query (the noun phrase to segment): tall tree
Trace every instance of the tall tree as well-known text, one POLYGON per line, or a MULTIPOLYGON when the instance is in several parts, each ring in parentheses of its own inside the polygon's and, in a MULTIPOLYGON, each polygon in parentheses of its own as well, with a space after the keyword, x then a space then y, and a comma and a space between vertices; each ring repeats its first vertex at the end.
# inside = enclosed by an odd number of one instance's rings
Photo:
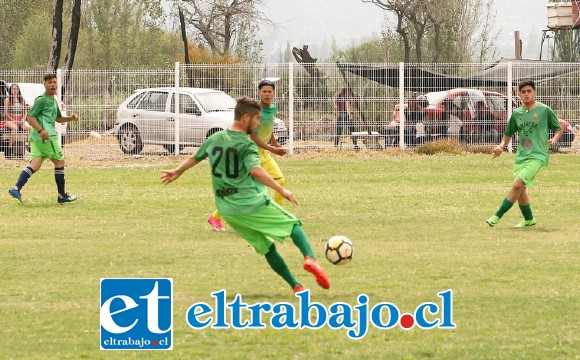
POLYGON ((58 67, 60 56, 62 44, 62 32, 63 24, 62 20, 63 14, 63 0, 54 0, 53 7, 52 35, 52 45, 48 60, 47 69, 48 72, 55 72, 58 67))
POLYGON ((189 86, 192 87, 194 86, 193 81, 193 76, 192 69, 189 65, 191 64, 189 52, 189 41, 188 43, 186 28, 184 16, 181 6, 178 6, 178 11, 180 23, 181 34, 183 42, 184 48, 184 59, 187 71, 187 78, 189 86))
POLYGON ((76 53, 78 38, 80 29, 81 17, 81 0, 74 0, 73 8, 71 18, 71 25, 68 44, 67 52, 65 58, 65 77, 63 87, 63 96, 66 91, 66 83, 67 85, 70 77, 70 70, 72 70, 76 53))
POLYGON ((259 26, 273 26, 272 21, 262 12, 257 8, 262 4, 262 0, 180 0, 183 4, 187 22, 193 27, 194 40, 197 45, 207 46, 214 55, 222 56, 226 55, 233 56, 237 55, 246 58, 253 58, 260 49, 261 43, 254 38, 259 26))

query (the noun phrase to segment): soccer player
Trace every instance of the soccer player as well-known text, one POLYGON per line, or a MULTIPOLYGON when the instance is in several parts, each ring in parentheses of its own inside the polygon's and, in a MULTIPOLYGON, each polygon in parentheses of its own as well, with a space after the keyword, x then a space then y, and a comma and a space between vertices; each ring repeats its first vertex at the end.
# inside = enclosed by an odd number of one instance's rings
POLYGON ((39 170, 44 160, 49 159, 53 162, 55 167, 54 171, 58 194, 57 199, 57 203, 62 204, 72 202, 79 198, 75 195, 68 195, 65 190, 65 162, 61 147, 57 138, 57 133, 54 125, 56 121, 60 123, 74 121, 78 121, 78 115, 74 115, 63 117, 58 106, 55 96, 57 88, 57 82, 56 75, 52 74, 46 74, 43 79, 44 81, 45 93, 37 98, 32 107, 27 114, 27 120, 31 128, 29 136, 30 152, 30 159, 29 164, 21 173, 14 187, 8 190, 9 194, 20 204, 22 204, 21 190, 33 174, 39 170))
MULTIPOLYGON (((251 138, 259 147, 260 162, 262 166, 274 179, 281 186, 285 186, 285 179, 278 165, 270 153, 282 156, 286 154, 287 150, 278 143, 273 133, 274 123, 277 113, 277 108, 273 101, 275 94, 275 85, 273 81, 265 79, 258 84, 261 110, 260 123, 258 129, 251 134, 251 138)), ((215 210, 209 217, 208 220, 214 231, 225 231, 225 229, 219 211, 215 210)), ((273 198, 277 204, 282 205, 284 198, 280 193, 274 191, 273 198)))
POLYGON ((501 155, 505 147, 515 133, 519 133, 518 146, 514 163, 513 172, 515 180, 510 191, 495 214, 486 220, 489 226, 494 227, 500 219, 513 205, 517 201, 524 218, 516 227, 527 227, 536 225, 536 220, 533 216, 527 189, 533 187, 535 177, 542 168, 548 165, 549 148, 555 145, 562 134, 562 130, 552 109, 546 105, 536 101, 535 83, 530 80, 521 82, 518 86, 519 96, 523 105, 515 109, 507 124, 503 137, 499 145, 494 148, 492 153, 494 158, 501 155), (549 139, 549 129, 554 130, 554 136, 549 139))
POLYGON ((164 170, 161 179, 164 184, 168 184, 179 178, 181 174, 206 158, 209 158, 214 195, 217 207, 225 221, 260 253, 265 256, 269 265, 278 274, 297 292, 304 290, 303 286, 293 275, 276 249, 274 241, 283 242, 289 235, 304 257, 303 268, 315 276, 317 283, 327 290, 331 285, 322 268, 315 259, 312 248, 299 220, 293 215, 272 201, 264 185, 272 188, 292 203, 297 204, 296 196, 277 182, 261 167, 257 144, 250 139, 250 134, 258 127, 261 109, 258 102, 248 97, 238 98, 235 110, 235 120, 230 128, 210 136, 201 146, 195 154, 190 156, 178 167, 172 170, 164 170))

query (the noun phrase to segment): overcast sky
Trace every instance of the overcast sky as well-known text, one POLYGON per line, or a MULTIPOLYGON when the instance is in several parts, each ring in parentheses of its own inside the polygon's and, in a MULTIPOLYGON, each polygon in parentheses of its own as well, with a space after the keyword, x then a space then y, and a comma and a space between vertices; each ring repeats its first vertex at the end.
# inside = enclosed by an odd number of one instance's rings
MULTIPOLYGON (((265 0, 265 14, 273 21, 279 25, 279 29, 263 29, 259 35, 265 42, 264 51, 269 52, 274 51, 286 45, 287 40, 291 46, 300 47, 305 44, 319 44, 334 37, 339 46, 344 47, 351 45, 362 38, 376 36, 380 34, 385 17, 383 11, 375 5, 356 0, 265 0)), ((495 0, 495 6, 497 10, 496 27, 501 30, 498 40, 498 50, 501 57, 514 58, 514 31, 519 30, 523 44, 523 58, 538 59, 542 33, 542 29, 546 29, 547 21, 547 13, 545 5, 549 0, 495 0)), ((544 52, 544 60, 548 52, 544 52)), ((473 19, 474 24, 479 20, 473 19)))

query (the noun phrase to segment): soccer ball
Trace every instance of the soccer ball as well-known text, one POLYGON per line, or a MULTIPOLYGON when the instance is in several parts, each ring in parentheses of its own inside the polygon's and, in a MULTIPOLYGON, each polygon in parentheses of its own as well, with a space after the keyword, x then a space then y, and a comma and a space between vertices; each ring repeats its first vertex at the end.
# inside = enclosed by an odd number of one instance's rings
POLYGON ((353 246, 352 241, 345 236, 341 235, 333 236, 326 242, 326 246, 325 253, 326 257, 332 264, 337 265, 342 265, 347 263, 352 259, 353 251, 353 246))

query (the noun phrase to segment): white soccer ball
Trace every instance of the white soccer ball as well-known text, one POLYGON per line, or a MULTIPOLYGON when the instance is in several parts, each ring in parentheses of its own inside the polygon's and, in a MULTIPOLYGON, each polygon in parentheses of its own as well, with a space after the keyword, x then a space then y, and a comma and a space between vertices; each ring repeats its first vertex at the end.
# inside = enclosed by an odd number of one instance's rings
POLYGON ((352 258, 354 248, 351 240, 345 236, 341 235, 333 236, 326 242, 326 246, 325 253, 326 257, 332 264, 337 265, 341 265, 345 264, 351 260, 352 258))

